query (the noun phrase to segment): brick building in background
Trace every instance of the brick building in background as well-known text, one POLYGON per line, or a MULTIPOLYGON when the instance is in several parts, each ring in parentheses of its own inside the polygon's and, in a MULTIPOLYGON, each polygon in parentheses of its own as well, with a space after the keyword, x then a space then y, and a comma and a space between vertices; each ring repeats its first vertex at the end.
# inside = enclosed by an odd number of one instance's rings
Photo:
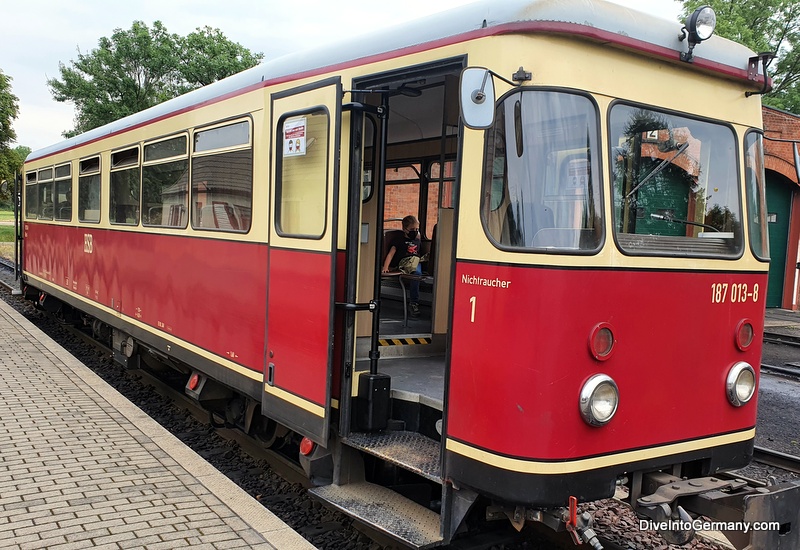
POLYGON ((798 281, 798 262, 800 262, 800 190, 794 157, 793 143, 772 140, 800 140, 800 116, 768 107, 763 107, 763 120, 765 135, 765 156, 766 188, 771 261, 770 266, 767 300, 767 307, 777 307, 794 310, 800 309, 800 281, 798 281))

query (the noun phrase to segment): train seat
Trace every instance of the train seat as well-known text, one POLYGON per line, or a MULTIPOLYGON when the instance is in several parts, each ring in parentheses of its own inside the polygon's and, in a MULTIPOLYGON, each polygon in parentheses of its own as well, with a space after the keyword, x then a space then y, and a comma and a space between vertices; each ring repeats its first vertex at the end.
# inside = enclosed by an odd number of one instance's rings
MULTIPOLYGON (((413 281, 417 281, 422 284, 432 285, 434 280, 432 272, 434 263, 432 260, 436 251, 435 242, 436 227, 434 225, 434 239, 422 241, 420 251, 423 256, 427 255, 426 261, 422 262, 423 270, 423 275, 410 274, 406 274, 398 270, 394 270, 387 273, 381 273, 381 284, 382 288, 400 287, 400 291, 403 303, 403 326, 408 327, 408 299, 409 283, 413 281)), ((389 243, 396 237, 403 234, 403 230, 398 229, 384 231, 384 235, 382 253, 382 259, 385 259, 388 254, 390 247, 389 243)))

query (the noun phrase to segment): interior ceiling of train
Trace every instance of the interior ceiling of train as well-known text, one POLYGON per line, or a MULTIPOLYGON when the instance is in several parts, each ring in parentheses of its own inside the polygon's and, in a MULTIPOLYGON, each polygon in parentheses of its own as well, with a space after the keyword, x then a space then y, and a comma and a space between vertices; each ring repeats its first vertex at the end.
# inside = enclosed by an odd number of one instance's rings
POLYGON ((400 143, 441 137, 442 133, 442 116, 445 94, 445 77, 434 77, 421 79, 401 84, 390 97, 389 134, 389 143, 400 143))

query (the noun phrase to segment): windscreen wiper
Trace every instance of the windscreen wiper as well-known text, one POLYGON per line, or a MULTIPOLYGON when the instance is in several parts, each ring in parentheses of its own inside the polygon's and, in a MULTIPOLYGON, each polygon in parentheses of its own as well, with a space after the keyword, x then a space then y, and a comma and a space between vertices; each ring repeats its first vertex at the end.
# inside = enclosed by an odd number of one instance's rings
POLYGON ((669 222, 695 226, 702 227, 711 230, 715 232, 720 232, 720 230, 715 227, 710 225, 692 221, 680 219, 677 219, 667 215, 655 214, 653 213, 649 215, 651 218, 663 220, 669 222))
POLYGON ((642 179, 625 197, 626 201, 628 199, 646 183, 666 168, 667 165, 672 163, 675 159, 686 151, 690 145, 688 141, 679 145, 677 151, 672 158, 662 160, 661 163, 642 179))

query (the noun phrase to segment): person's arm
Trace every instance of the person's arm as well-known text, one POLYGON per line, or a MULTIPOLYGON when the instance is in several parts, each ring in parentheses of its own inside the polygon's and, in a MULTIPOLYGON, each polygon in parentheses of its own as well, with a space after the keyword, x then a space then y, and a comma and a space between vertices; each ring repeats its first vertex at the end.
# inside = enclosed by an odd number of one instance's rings
POLYGON ((384 262, 382 272, 384 273, 388 273, 389 271, 389 266, 394 255, 395 255, 396 251, 396 247, 392 246, 387 254, 386 258, 384 262))

